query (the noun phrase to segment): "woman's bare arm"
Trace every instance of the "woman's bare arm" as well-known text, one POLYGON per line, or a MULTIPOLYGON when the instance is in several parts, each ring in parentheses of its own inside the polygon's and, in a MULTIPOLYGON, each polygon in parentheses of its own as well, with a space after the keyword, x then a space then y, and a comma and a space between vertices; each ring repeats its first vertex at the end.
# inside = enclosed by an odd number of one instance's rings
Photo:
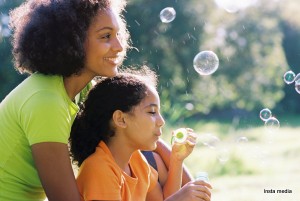
POLYGON ((34 160, 42 185, 45 191, 47 197, 49 201, 80 201, 80 195, 76 183, 70 160, 67 144, 52 142, 36 143, 31 147, 34 160))

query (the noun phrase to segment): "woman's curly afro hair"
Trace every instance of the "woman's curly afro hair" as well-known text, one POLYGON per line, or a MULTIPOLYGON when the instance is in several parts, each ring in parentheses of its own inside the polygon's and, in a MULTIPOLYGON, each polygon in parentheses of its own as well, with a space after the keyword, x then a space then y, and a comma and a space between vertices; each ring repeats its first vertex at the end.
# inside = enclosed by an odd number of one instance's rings
POLYGON ((127 51, 129 35, 126 28, 126 24, 121 14, 126 4, 126 0, 28 0, 20 6, 10 12, 10 16, 11 20, 10 25, 13 31, 13 35, 12 42, 15 67, 20 73, 29 73, 39 72, 44 74, 59 75, 66 77, 78 73, 84 67, 85 57, 84 42, 86 38, 86 33, 91 21, 97 14, 98 10, 110 8, 115 10, 120 17, 120 33, 122 36, 124 47, 124 51, 127 51))

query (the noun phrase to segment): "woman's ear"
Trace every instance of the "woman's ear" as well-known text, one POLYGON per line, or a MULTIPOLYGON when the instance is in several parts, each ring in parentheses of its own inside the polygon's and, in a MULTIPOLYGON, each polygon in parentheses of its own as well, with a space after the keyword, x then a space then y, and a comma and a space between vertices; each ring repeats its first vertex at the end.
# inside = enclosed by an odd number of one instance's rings
POLYGON ((124 119, 125 115, 125 113, 124 113, 120 110, 116 110, 113 114, 112 119, 115 125, 122 128, 126 128, 127 126, 124 119))

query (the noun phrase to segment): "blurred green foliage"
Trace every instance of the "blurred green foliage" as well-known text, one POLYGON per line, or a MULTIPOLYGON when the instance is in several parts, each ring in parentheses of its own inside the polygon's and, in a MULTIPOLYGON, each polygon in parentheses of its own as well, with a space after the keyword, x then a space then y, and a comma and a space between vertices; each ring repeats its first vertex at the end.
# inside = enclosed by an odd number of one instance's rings
POLYGON ((8 15, 10 10, 18 5, 24 1, 18 0, 0 0, 0 101, 18 84, 22 81, 25 77, 16 72, 13 66, 12 59, 13 59, 11 51, 10 32, 8 22, 9 24, 9 19, 8 15))
MULTIPOLYGON (((288 85, 283 82, 283 74, 288 70, 293 70, 296 74, 300 72, 300 59, 299 55, 300 49, 300 22, 294 18, 300 8, 300 4, 295 0, 278 1, 264 0, 258 2, 255 6, 251 6, 236 13, 228 13, 215 5, 214 1, 205 1, 191 0, 185 1, 171 0, 167 1, 159 0, 146 1, 142 0, 130 0, 125 15, 132 38, 133 49, 129 51, 125 66, 146 64, 158 73, 160 82, 158 89, 161 97, 162 109, 163 114, 169 123, 182 123, 208 117, 221 117, 231 119, 241 116, 257 114, 263 108, 267 107, 276 113, 295 114, 300 111, 299 101, 300 97, 292 85, 288 85), (220 62, 219 68, 214 74, 207 76, 201 76, 196 73, 193 67, 193 57, 202 50, 212 50, 218 55, 220 62), (169 23, 162 23, 159 18, 160 11, 166 7, 173 7, 176 11, 176 19, 169 23)), ((22 0, 0 0, 0 101, 19 83, 26 77, 17 73, 13 68, 11 51, 10 38, 6 36, 4 31, 7 26, 7 17, 10 9, 20 4, 22 0)))

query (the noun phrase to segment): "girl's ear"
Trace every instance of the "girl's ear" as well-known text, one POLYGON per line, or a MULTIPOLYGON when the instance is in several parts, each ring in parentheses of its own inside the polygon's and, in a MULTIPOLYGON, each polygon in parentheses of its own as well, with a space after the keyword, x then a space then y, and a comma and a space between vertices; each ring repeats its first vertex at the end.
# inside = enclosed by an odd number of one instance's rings
POLYGON ((114 123, 117 127, 126 128, 127 126, 124 119, 125 115, 125 113, 121 112, 123 111, 117 110, 113 113, 112 119, 114 123))

